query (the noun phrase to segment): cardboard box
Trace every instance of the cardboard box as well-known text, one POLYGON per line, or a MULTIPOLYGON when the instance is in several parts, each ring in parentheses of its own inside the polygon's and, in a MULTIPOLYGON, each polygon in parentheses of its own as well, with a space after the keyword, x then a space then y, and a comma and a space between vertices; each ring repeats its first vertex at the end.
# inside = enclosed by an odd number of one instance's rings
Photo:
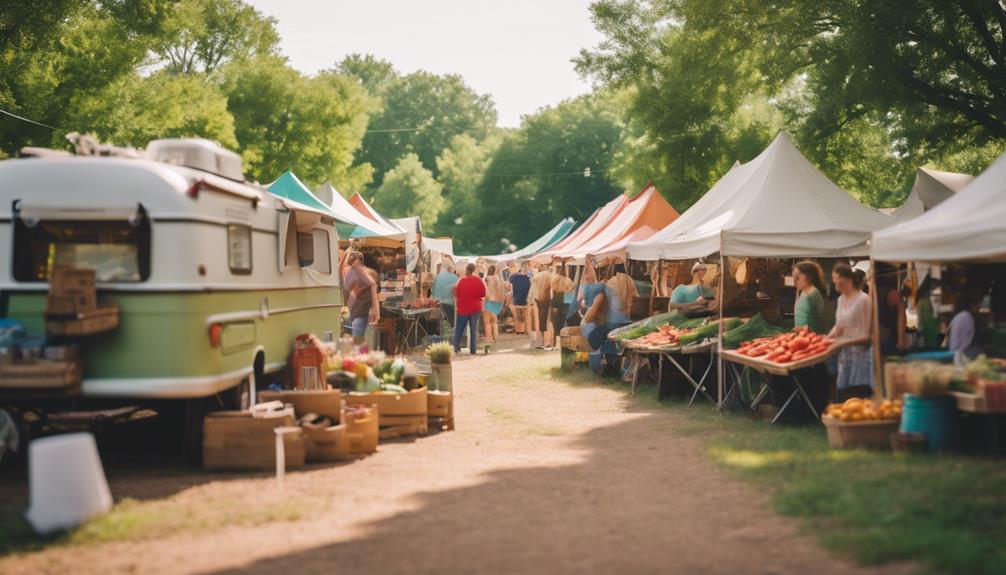
POLYGON ((113 330, 119 326, 119 307, 115 305, 104 305, 93 309, 77 311, 71 314, 50 314, 46 316, 46 332, 50 335, 62 337, 74 337, 97 334, 113 330))
POLYGON ((96 278, 95 271, 91 269, 83 269, 59 267, 53 269, 49 279, 50 283, 50 289, 47 300, 46 314, 55 315, 67 315, 94 310, 97 306, 96 297, 96 278))
POLYGON ((341 422, 342 404, 342 395, 340 390, 286 390, 282 391, 261 391, 258 395, 259 402, 277 401, 293 405, 296 417, 299 418, 311 413, 330 418, 335 424, 341 422))
POLYGON ((305 436, 306 460, 310 462, 329 462, 345 460, 350 457, 350 439, 346 425, 335 425, 328 427, 324 427, 307 424, 302 427, 305 436))
POLYGON ((350 405, 377 405, 381 416, 410 416, 419 415, 426 416, 428 412, 428 395, 427 388, 423 387, 416 390, 402 394, 376 393, 349 393, 345 395, 346 402, 350 405))
POLYGON ((428 417, 437 417, 446 418, 452 415, 453 409, 453 394, 450 392, 432 391, 428 393, 428 417))
POLYGON ((382 416, 380 419, 380 426, 379 439, 389 439, 408 436, 425 435, 428 433, 428 420, 426 416, 394 416, 386 417, 382 416))
POLYGON ((379 439, 379 409, 375 404, 362 409, 347 410, 343 414, 343 420, 346 427, 346 434, 349 440, 349 452, 353 455, 362 455, 376 452, 379 439))
MULTIPOLYGON (((294 418, 287 413, 280 417, 254 418, 250 411, 222 411, 207 414, 204 420, 203 439, 203 468, 217 470, 274 470, 276 465, 275 428, 294 425, 294 418)), ((287 469, 302 467, 305 463, 306 449, 303 433, 284 434, 285 461, 287 469)))

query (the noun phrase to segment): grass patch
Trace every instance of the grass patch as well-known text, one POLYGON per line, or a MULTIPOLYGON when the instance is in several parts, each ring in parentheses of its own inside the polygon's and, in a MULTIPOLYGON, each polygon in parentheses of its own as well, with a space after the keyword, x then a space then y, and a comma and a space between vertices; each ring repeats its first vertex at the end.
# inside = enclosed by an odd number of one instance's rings
POLYGON ((535 426, 529 427, 524 430, 525 434, 551 437, 556 437, 566 435, 566 432, 559 428, 552 426, 542 425, 540 426, 535 426))
MULTIPOLYGON (((929 571, 968 573, 1006 573, 1006 465, 1003 461, 965 456, 903 456, 863 450, 833 450, 828 447, 823 426, 815 425, 801 427, 774 425, 738 414, 718 414, 705 404, 689 407, 680 402, 659 403, 659 407, 684 414, 687 423, 669 432, 682 437, 701 437, 708 455, 731 474, 771 489, 773 508, 780 514, 800 518, 804 527, 826 547, 849 556, 866 565, 913 560, 929 571)), ((604 380, 582 369, 570 375, 556 370, 550 373, 554 380, 572 385, 618 385, 612 380, 604 380)), ((631 399, 638 407, 657 407, 651 386, 631 399)))
POLYGON ((485 408, 488 414, 502 421, 510 423, 519 423, 523 422, 523 416, 518 411, 502 406, 492 405, 485 408))
POLYGON ((69 532, 45 538, 37 537, 17 510, 8 508, 0 510, 0 556, 38 550, 51 546, 66 546, 89 545, 117 541, 146 540, 169 536, 179 532, 205 532, 233 525, 252 526, 281 521, 294 521, 306 516, 317 507, 317 503, 300 497, 278 503, 249 505, 246 497, 222 496, 196 502, 183 502, 173 498, 151 501, 139 501, 127 498, 117 502, 111 511, 69 532))

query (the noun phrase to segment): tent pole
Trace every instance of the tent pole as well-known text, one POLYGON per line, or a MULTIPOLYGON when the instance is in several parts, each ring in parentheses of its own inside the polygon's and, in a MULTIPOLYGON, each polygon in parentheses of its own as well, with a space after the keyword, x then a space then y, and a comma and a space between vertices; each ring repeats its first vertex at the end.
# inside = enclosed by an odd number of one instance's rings
POLYGON ((648 315, 652 317, 654 310, 655 296, 658 285, 662 282, 661 273, 661 260, 657 259, 656 267, 657 265, 654 284, 651 287, 651 292, 649 304, 649 310, 648 315))
MULTIPOLYGON (((722 414, 725 402, 724 393, 724 367, 722 355, 723 335, 724 293, 725 277, 725 273, 729 273, 728 258, 722 252, 721 247, 719 284, 718 289, 719 315, 718 334, 716 346, 717 352, 718 401, 718 409, 722 414)), ((721 232, 721 245, 722 247, 722 230, 721 232)))
POLYGON ((881 389, 884 385, 883 376, 882 356, 880 346, 879 319, 879 299, 877 291, 877 283, 876 279, 877 273, 876 261, 871 258, 869 282, 870 296, 872 301, 871 318, 871 331, 874 385, 874 397, 879 398, 886 395, 886 390, 881 389))

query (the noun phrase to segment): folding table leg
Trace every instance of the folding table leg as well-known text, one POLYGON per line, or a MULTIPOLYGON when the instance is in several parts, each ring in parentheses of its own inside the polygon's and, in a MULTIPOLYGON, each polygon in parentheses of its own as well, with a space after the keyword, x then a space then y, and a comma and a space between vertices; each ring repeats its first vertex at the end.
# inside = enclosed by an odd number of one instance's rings
POLYGON ((808 407, 811 413, 818 419, 820 419, 820 415, 817 411, 808 395, 805 390, 801 382, 798 378, 794 376, 793 379, 797 390, 808 407))
POLYGON ((689 405, 691 405, 697 394, 701 391, 706 398, 714 405, 716 405, 715 401, 703 388, 680 364, 672 355, 668 354, 667 358, 682 374, 691 385, 693 385, 694 389, 689 405))
POLYGON ((781 416, 785 411, 794 398, 798 395, 799 391, 795 389, 780 409, 770 423, 775 423, 781 416))

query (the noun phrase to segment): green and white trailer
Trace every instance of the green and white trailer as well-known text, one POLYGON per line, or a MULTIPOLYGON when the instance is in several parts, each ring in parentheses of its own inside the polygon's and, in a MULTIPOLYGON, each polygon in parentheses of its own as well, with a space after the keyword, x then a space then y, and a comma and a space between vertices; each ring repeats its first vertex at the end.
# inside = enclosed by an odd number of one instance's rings
MULTIPOLYGON (((78 156, 0 160, 0 241, 7 243, 0 255, 0 315, 25 323, 31 334, 43 334, 49 272, 58 265, 95 269, 99 302, 119 305, 121 325, 114 331, 81 339, 84 374, 78 398, 139 402, 144 400, 195 399, 227 393, 240 406, 254 402, 255 381, 284 368, 296 334, 339 330, 342 299, 338 269, 338 236, 332 215, 270 194, 262 187, 241 181, 240 160, 233 154, 202 140, 163 140, 148 145, 146 158, 78 156)), ((0 388, 0 408, 9 397, 0 388)))

